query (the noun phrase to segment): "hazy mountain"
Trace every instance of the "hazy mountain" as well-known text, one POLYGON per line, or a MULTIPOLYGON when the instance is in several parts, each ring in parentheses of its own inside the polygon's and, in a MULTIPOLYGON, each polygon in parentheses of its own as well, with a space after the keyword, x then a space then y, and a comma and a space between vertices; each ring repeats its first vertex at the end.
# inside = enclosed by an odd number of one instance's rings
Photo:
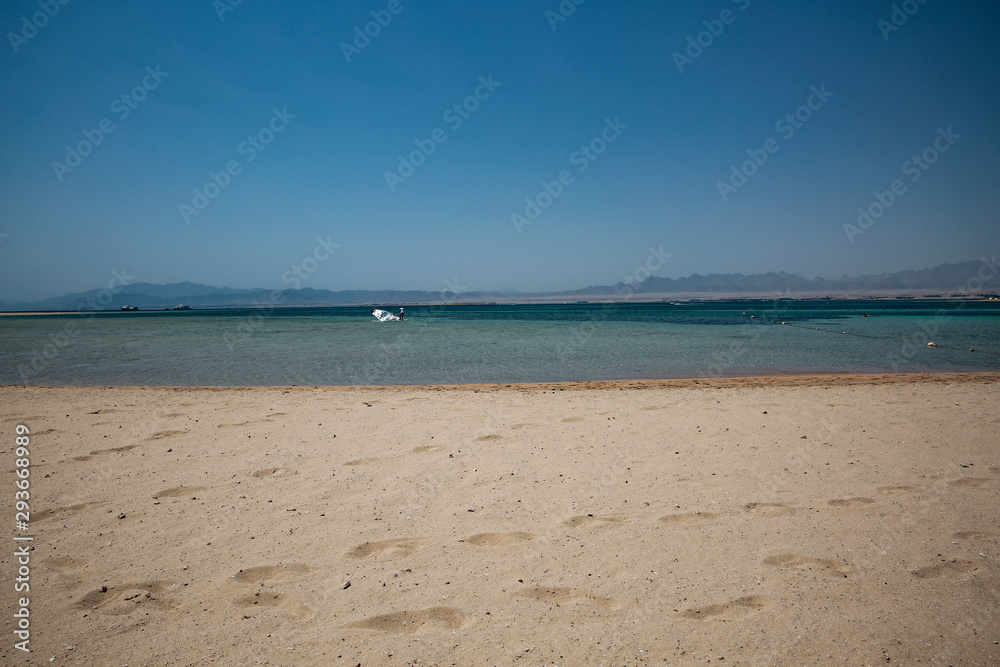
MULTIPOLYGON (((135 306, 143 310, 151 310, 171 308, 182 304, 197 308, 230 307, 334 305, 369 304, 407 304, 442 300, 441 292, 390 290, 372 291, 360 290, 334 291, 310 288, 281 290, 220 288, 208 285, 185 282, 162 285, 147 283, 136 283, 110 290, 96 289, 33 302, 0 304, 0 311, 55 311, 118 310, 124 305, 135 306)), ((464 298, 476 298, 481 293, 463 293, 464 298)))
MULTIPOLYGON (((982 265, 981 260, 954 264, 945 264, 929 269, 853 277, 847 276, 831 280, 820 278, 809 279, 800 275, 781 272, 748 275, 740 274, 694 274, 681 278, 650 277, 639 283, 618 283, 612 286, 598 285, 560 294, 579 296, 617 294, 742 294, 774 295, 780 292, 789 292, 793 295, 822 293, 830 295, 915 290, 933 290, 946 293, 967 291, 966 282, 976 275, 982 265)), ((996 287, 993 291, 1000 290, 1000 279, 996 287)))
MULTIPOLYGON (((979 260, 954 264, 945 264, 929 269, 853 277, 847 276, 832 280, 820 278, 811 279, 783 272, 748 275, 738 274, 694 274, 681 278, 650 277, 640 283, 592 286, 579 290, 547 293, 489 292, 465 292, 458 295, 462 301, 508 299, 520 297, 563 299, 585 296, 639 294, 733 294, 746 293, 773 295, 779 292, 840 294, 882 291, 926 290, 965 291, 966 282, 977 273, 982 264, 979 260)), ((435 302, 454 299, 456 295, 437 292, 409 290, 356 290, 334 291, 310 288, 281 290, 220 288, 202 284, 184 282, 164 285, 135 283, 109 291, 96 289, 28 303, 0 303, 0 311, 48 311, 117 310, 126 304, 148 310, 169 308, 182 304, 198 308, 225 307, 336 305, 392 305, 435 302)))

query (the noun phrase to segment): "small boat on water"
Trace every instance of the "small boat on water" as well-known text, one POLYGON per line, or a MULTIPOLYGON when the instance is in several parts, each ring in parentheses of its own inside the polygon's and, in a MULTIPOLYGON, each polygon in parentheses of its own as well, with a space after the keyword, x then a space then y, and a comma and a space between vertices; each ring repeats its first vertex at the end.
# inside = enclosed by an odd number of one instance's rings
POLYGON ((399 316, 388 311, 373 308, 370 312, 377 319, 382 322, 397 321, 401 321, 401 318, 399 316))

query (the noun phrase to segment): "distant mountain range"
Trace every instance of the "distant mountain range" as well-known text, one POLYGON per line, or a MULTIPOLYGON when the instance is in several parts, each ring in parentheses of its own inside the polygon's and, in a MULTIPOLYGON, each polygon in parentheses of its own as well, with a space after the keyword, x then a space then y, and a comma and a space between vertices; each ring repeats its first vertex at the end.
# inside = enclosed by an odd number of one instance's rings
MULTIPOLYGON (((653 277, 631 284, 600 285, 572 291, 535 293, 501 292, 463 292, 459 294, 408 290, 356 290, 334 291, 308 288, 279 290, 222 288, 187 282, 164 285, 135 283, 112 290, 93 290, 25 303, 0 302, 0 311, 52 311, 117 310, 126 305, 146 310, 171 308, 181 304, 197 308, 280 306, 365 305, 490 301, 555 301, 593 297, 648 299, 656 295, 714 296, 729 295, 775 296, 780 292, 792 297, 800 295, 860 295, 870 293, 910 293, 914 290, 941 290, 945 294, 968 292, 967 282, 976 275, 983 264, 979 261, 945 264, 929 269, 834 279, 810 278, 782 272, 750 275, 736 274, 695 274, 677 279, 653 277)), ((996 294, 1000 289, 1000 276, 994 288, 987 284, 983 290, 996 294)))
MULTIPOLYGON (((773 295, 780 291, 789 291, 793 293, 819 293, 840 294, 895 291, 926 290, 967 291, 966 282, 976 275, 983 264, 982 260, 959 263, 943 264, 933 268, 853 277, 847 276, 832 280, 821 278, 808 279, 799 275, 782 272, 750 275, 736 274, 711 274, 703 276, 698 274, 676 279, 653 277, 648 278, 634 288, 635 293, 763 293, 773 295)), ((576 292, 592 294, 607 293, 609 287, 595 286, 576 292)), ((1000 291, 1000 275, 992 291, 1000 291)))

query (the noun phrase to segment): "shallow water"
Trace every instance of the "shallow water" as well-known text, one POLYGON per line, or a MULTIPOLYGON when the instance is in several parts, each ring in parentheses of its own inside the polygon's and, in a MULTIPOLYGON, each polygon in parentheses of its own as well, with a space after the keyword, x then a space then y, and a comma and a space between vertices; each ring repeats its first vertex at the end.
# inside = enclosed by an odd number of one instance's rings
POLYGON ((84 313, 72 315, 0 317, 0 384, 131 385, 360 385, 450 383, 495 383, 677 377, 704 377, 793 372, 1000 371, 1000 302, 890 301, 740 301, 730 302, 633 304, 510 305, 407 307, 407 321, 380 323, 369 315, 369 307, 84 313))

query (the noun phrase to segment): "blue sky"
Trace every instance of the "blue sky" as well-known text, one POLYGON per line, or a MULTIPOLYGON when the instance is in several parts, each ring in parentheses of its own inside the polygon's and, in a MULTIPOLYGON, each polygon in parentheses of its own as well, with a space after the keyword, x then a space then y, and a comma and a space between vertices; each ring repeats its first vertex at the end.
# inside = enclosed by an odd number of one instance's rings
POLYGON ((104 286, 122 267, 139 282, 191 281, 231 287, 289 287, 281 277, 316 251, 317 237, 340 245, 327 260, 310 265, 303 288, 444 290, 446 279, 472 290, 552 290, 613 283, 645 263, 651 247, 673 254, 656 274, 786 271, 829 277, 926 267, 990 255, 1000 247, 995 160, 1000 151, 1000 8, 984 2, 910 1, 890 32, 894 3, 854 1, 810 4, 751 0, 676 3, 572 1, 558 2, 432 3, 415 0, 280 4, 245 0, 220 14, 221 2, 132 3, 11 0, 0 9, 0 84, 4 101, 0 113, 0 300, 29 300, 104 286), (860 234, 844 230, 898 180, 899 196, 860 234), (374 16, 388 23, 346 57, 343 48, 374 16), (511 215, 526 216, 526 198, 548 206, 528 224, 515 225, 511 215), (435 147, 411 173, 398 162, 419 147, 435 147), (906 172, 905 162, 928 149, 935 162, 906 172), (796 110, 803 120, 791 135, 775 123, 796 110), (754 153, 766 162, 745 165, 746 182, 728 180, 754 153), (99 140, 77 163, 66 149, 99 140), (690 37, 704 45, 677 67, 690 37), (822 102, 810 89, 833 93, 822 102))

